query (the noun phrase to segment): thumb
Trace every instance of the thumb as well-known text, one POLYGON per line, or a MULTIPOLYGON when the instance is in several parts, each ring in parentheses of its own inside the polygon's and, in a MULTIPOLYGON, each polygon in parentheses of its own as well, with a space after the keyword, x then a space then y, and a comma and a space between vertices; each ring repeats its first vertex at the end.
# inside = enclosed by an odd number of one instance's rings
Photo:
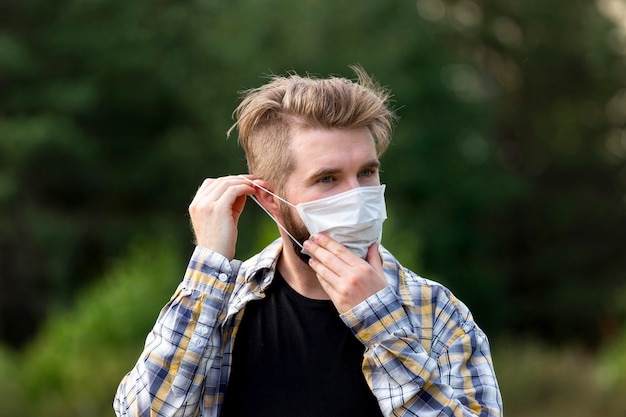
POLYGON ((374 242, 369 248, 367 254, 366 260, 375 270, 381 274, 383 273, 382 258, 379 252, 380 246, 378 242, 374 242))

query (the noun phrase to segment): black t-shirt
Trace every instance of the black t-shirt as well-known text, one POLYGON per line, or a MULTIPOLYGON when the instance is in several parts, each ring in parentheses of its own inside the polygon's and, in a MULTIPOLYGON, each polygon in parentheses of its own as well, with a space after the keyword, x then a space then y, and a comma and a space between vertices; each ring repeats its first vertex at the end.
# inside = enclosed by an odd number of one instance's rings
POLYGON ((364 348, 340 318, 338 313, 331 301, 309 299, 296 292, 277 274, 264 299, 250 302, 246 307, 240 327, 235 340, 232 368, 221 417, 266 417, 353 417, 382 416, 375 397, 368 387, 361 370, 364 348))

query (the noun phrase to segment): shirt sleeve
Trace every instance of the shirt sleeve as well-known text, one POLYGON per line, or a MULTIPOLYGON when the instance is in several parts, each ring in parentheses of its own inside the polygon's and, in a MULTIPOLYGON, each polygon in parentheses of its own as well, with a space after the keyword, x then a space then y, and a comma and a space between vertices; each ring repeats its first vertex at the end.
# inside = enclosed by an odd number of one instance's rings
POLYGON ((143 351, 133 369, 124 377, 119 386, 113 403, 116 416, 192 416, 196 414, 201 400, 206 370, 221 350, 221 340, 218 323, 223 319, 225 306, 232 289, 240 262, 234 261, 230 262, 220 254, 197 246, 190 261, 183 280, 168 303, 162 310, 153 328, 147 337, 143 351))
POLYGON ((493 367, 487 338, 473 321, 465 306, 448 293, 443 296, 430 292, 410 305, 404 304, 389 286, 348 311, 341 317, 366 348, 363 365, 364 376, 378 400, 384 415, 432 417, 439 416, 465 416, 497 417, 502 415, 502 401, 493 367))

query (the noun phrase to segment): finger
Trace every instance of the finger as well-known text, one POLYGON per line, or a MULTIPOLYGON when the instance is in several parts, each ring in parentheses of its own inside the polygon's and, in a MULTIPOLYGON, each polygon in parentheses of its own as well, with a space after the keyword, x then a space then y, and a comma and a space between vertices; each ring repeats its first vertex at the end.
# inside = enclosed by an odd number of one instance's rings
POLYGON ((313 257, 309 260, 309 264, 314 271, 320 283, 333 302, 339 312, 344 312, 348 310, 383 288, 386 284, 383 273, 377 273, 377 267, 373 267, 363 260, 355 256, 358 262, 351 267, 320 246, 310 245, 316 253, 317 258, 313 257))
POLYGON ((346 266, 346 265, 336 252, 332 252, 332 244, 330 249, 328 245, 330 238, 320 234, 316 234, 306 241, 304 242, 303 246, 311 255, 313 260, 324 266, 324 268, 338 275, 340 274, 342 268, 346 266))
POLYGON ((192 226, 196 239, 196 243, 200 246, 206 247, 220 253, 230 259, 234 256, 235 247, 237 236, 237 224, 244 207, 247 195, 253 194, 255 190, 254 186, 246 178, 239 176, 232 176, 214 179, 210 178, 204 180, 189 207, 192 226))
POLYGON ((373 243, 368 249, 366 259, 369 264, 375 269, 377 273, 383 274, 382 258, 379 251, 380 245, 377 243, 373 243))
POLYGON ((358 279, 358 277, 364 275, 364 266, 369 267, 366 263, 355 255, 348 249, 334 240, 322 234, 317 234, 310 240, 305 241, 305 248, 312 255, 309 264, 316 273, 321 282, 336 291, 343 291, 343 288, 351 285, 352 278, 358 279))
POLYGON ((342 268, 353 267, 363 261, 349 249, 337 241, 323 234, 316 234, 309 239, 313 243, 312 247, 313 253, 308 249, 310 253, 326 264, 337 273, 340 273, 342 268))
POLYGON ((309 258, 309 264, 315 272, 323 285, 332 287, 334 280, 339 277, 337 274, 316 258, 309 258))
POLYGON ((240 214, 243 209, 243 205, 246 199, 241 196, 250 195, 254 193, 254 186, 241 177, 232 176, 214 179, 212 178, 205 179, 196 194, 190 205, 190 210, 201 210, 207 206, 214 203, 218 203, 217 209, 221 208, 226 211, 232 211, 240 214))
POLYGON ((254 184, 239 176, 227 176, 229 177, 213 178, 208 178, 203 182, 196 195, 201 198, 204 197, 208 197, 214 200, 218 199, 228 191, 231 187, 239 187, 239 189, 248 189, 246 188, 254 189, 254 184))

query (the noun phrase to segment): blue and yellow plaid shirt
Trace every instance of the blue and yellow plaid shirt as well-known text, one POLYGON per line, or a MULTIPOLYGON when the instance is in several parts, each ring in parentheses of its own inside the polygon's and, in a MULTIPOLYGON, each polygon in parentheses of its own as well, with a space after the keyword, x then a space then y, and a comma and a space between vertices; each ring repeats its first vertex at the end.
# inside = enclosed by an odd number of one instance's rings
MULTIPOLYGON (((389 285, 340 317, 365 347, 363 373, 385 416, 470 416, 493 417, 502 415, 502 400, 492 364, 488 339, 474 321, 468 308, 442 285, 420 277, 400 265, 388 251, 381 247, 384 269, 389 285)), ((282 241, 278 239, 254 257, 243 263, 236 260, 230 262, 221 255, 201 247, 195 249, 182 282, 169 302, 162 310, 154 327, 147 337, 144 350, 134 368, 122 380, 114 401, 114 409, 118 416, 219 416, 229 376, 234 339, 247 302, 264 297, 264 290, 271 284, 278 258, 282 250, 282 241)))

